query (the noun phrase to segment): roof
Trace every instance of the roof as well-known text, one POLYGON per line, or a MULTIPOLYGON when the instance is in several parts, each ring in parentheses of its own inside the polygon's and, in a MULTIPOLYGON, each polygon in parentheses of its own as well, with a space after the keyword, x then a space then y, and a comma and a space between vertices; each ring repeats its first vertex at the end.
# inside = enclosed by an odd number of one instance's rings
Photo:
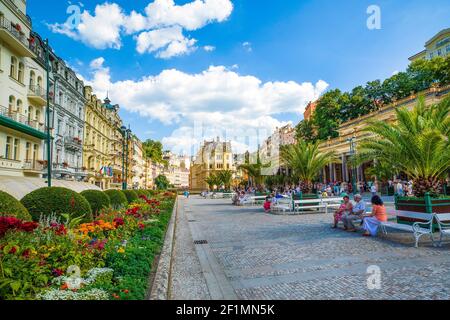
POLYGON ((434 42, 436 39, 445 34, 450 34, 450 28, 447 28, 442 30, 434 36, 429 40, 426 42, 425 46, 427 46, 434 42))

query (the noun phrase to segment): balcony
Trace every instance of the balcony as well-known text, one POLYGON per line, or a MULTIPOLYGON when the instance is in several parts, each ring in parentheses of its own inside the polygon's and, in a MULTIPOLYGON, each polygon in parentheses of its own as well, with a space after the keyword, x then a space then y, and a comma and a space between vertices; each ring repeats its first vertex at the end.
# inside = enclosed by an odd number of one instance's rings
POLYGON ((75 176, 77 177, 84 178, 89 176, 88 171, 84 168, 75 168, 74 173, 75 171, 75 176))
POLYGON ((18 171, 22 169, 22 163, 19 161, 9 159, 1 158, 0 159, 0 168, 9 170, 18 171))
POLYGON ((20 24, 15 24, 3 17, 0 17, 0 39, 6 43, 10 47, 19 55, 22 57, 26 57, 35 58, 36 56, 32 49, 30 47, 30 43, 25 34, 21 29, 20 24))
POLYGON ((34 120, 30 120, 25 116, 14 110, 1 106, 0 107, 0 125, 7 127, 11 129, 19 131, 39 139, 44 139, 47 137, 45 131, 45 125, 34 120))
POLYGON ((23 165, 23 169, 25 172, 34 173, 41 173, 45 168, 46 170, 46 166, 44 166, 43 161, 39 160, 25 160, 23 165))
POLYGON ((70 168, 68 164, 64 163, 59 164, 57 163, 53 163, 52 169, 53 167, 53 173, 56 174, 67 175, 72 173, 72 169, 70 168))
POLYGON ((46 90, 44 90, 41 86, 35 85, 30 85, 28 89, 28 99, 32 102, 38 106, 46 106, 47 104, 47 95, 46 90))
POLYGON ((83 141, 79 138, 70 136, 64 138, 64 144, 66 149, 69 149, 75 151, 81 151, 83 147, 82 142, 83 141))

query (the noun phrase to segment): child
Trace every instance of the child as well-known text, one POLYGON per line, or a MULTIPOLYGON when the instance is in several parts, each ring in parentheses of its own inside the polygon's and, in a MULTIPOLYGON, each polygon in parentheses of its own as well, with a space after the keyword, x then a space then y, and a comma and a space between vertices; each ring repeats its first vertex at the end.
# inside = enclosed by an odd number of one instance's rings
POLYGON ((266 199, 264 203, 264 207, 265 213, 269 213, 271 209, 271 202, 270 197, 266 197, 266 199))

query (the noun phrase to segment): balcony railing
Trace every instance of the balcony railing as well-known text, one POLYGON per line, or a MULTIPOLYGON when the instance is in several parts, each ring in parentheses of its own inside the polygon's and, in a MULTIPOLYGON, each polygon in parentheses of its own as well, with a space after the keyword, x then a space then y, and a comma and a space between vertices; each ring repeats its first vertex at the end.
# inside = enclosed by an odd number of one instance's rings
POLYGON ((34 171, 38 172, 43 171, 46 167, 43 163, 43 161, 37 160, 25 160, 23 165, 23 169, 26 171, 34 171))
POLYGON ((34 100, 34 101, 42 106, 46 104, 47 100, 47 93, 45 89, 38 85, 29 85, 28 90, 28 95, 29 99, 34 100))
POLYGON ((14 121, 28 126, 39 131, 44 132, 45 132, 45 125, 35 120, 29 120, 27 116, 25 116, 14 110, 12 110, 3 106, 0 106, 0 116, 2 116, 10 119, 14 121))
POLYGON ((74 149, 78 150, 81 150, 82 148, 82 141, 80 138, 71 136, 69 136, 64 138, 64 143, 67 149, 68 148, 74 149))
POLYGON ((30 46, 30 42, 25 33, 21 29, 20 24, 16 24, 7 19, 3 15, 0 19, 0 30, 6 31, 7 35, 6 35, 4 40, 17 49, 19 53, 25 56, 30 57, 34 57, 35 55, 31 47, 30 46))

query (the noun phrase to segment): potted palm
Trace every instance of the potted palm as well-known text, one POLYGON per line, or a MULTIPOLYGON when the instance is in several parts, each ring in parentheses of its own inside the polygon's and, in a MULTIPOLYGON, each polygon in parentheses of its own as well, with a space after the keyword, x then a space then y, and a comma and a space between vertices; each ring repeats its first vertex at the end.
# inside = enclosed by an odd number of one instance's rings
MULTIPOLYGON (((374 160, 379 161, 407 175, 413 181, 413 197, 396 197, 396 209, 418 212, 430 213, 450 213, 450 197, 446 197, 443 193, 443 182, 447 177, 450 167, 450 98, 446 98, 438 104, 427 107, 423 97, 419 97, 418 102, 412 110, 402 108, 396 109, 397 123, 391 124, 381 121, 372 121, 365 130, 377 138, 364 140, 358 148, 359 153, 357 161, 361 163, 374 160)), ((399 222, 410 223, 413 221, 400 217, 399 222)))
POLYGON ((281 157, 283 161, 292 171, 294 177, 298 182, 299 180, 302 193, 301 195, 301 199, 311 199, 318 198, 317 194, 312 194, 313 184, 317 179, 319 177, 320 173, 325 166, 331 163, 339 163, 335 151, 323 152, 319 151, 319 142, 312 143, 301 140, 297 144, 293 145, 284 146, 281 151, 281 157))

